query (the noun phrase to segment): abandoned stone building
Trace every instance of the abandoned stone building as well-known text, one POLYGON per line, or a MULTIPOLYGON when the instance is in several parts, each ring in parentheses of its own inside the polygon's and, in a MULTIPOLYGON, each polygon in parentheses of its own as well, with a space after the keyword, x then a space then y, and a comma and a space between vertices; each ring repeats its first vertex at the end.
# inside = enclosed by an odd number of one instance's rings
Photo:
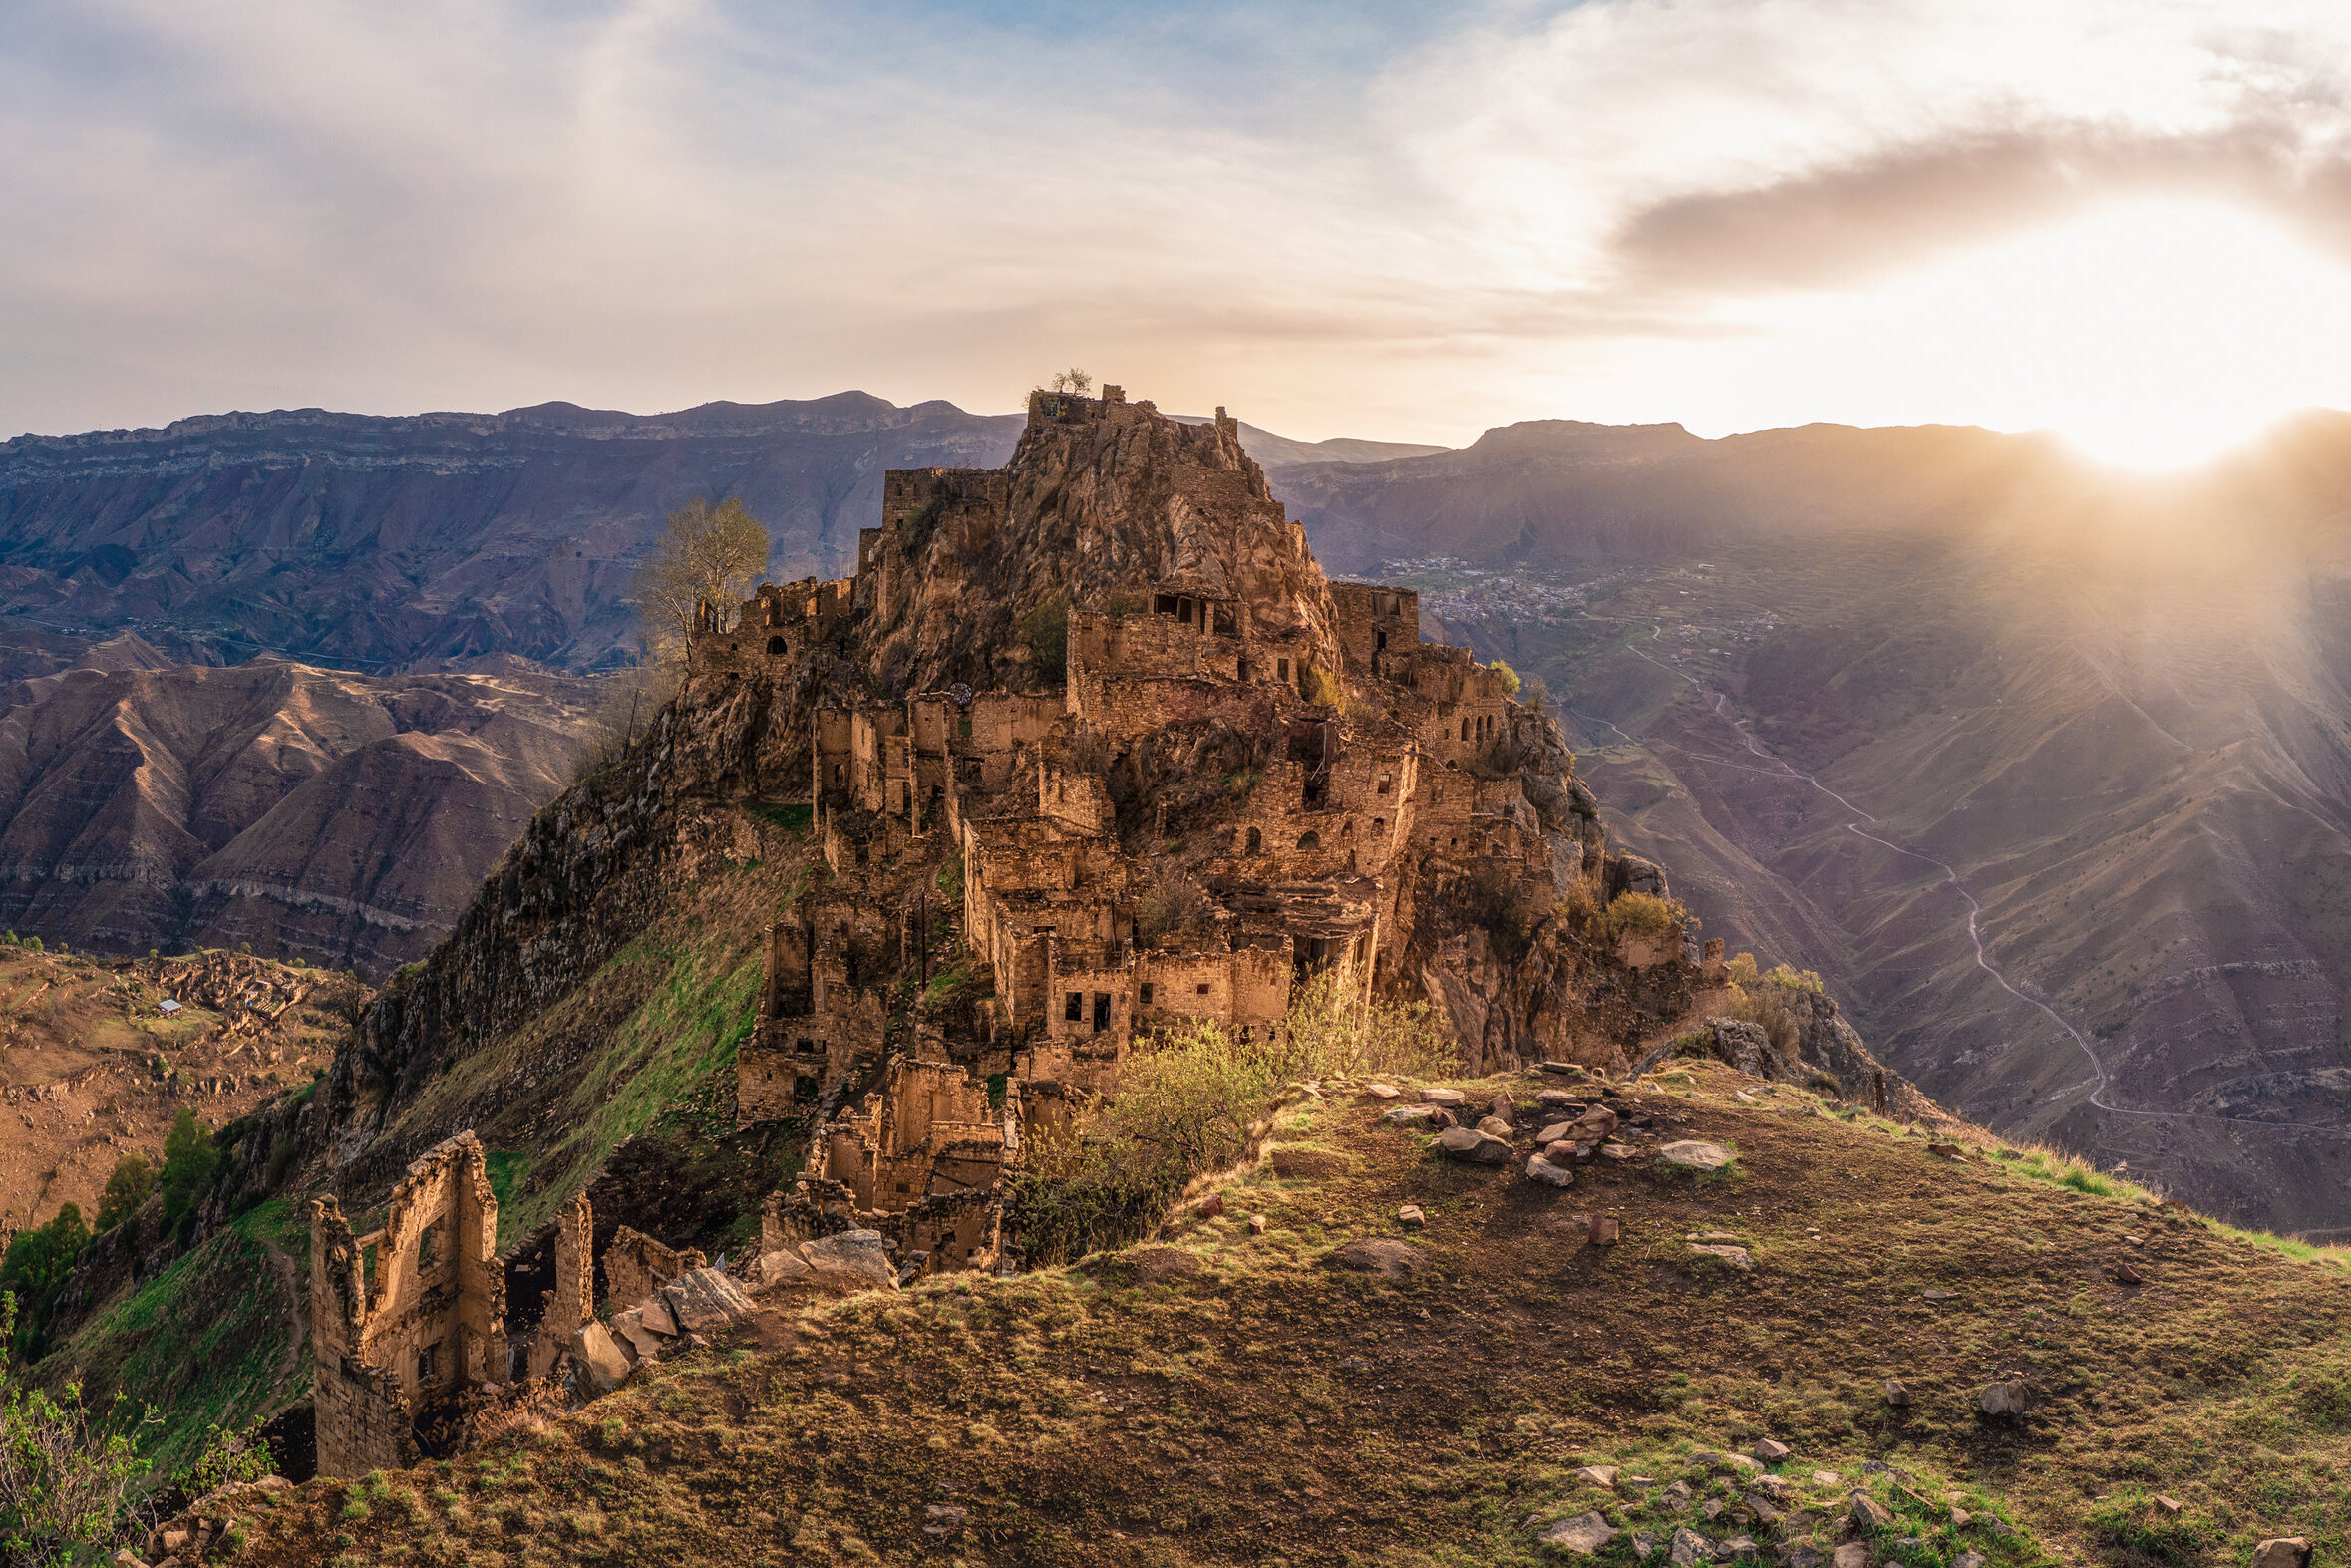
POLYGON ((483 1149, 470 1131, 449 1139, 414 1162, 392 1192, 380 1228, 355 1236, 331 1195, 310 1204, 312 1330, 319 1470, 325 1474, 350 1475, 417 1462, 416 1420, 425 1408, 444 1396, 507 1378, 504 1265, 497 1259, 497 1207, 483 1149))
POLYGON ((1489 1005, 1431 970, 1477 972, 1491 950, 1427 918, 1439 885, 1474 885, 1486 906, 1541 910, 1600 868, 1598 824, 1571 797, 1570 762, 1551 722, 1514 701, 1515 677, 1424 638, 1412 589, 1328 581, 1224 417, 1187 428, 1106 386, 1100 399, 1037 393, 1020 447, 1004 470, 891 470, 878 527, 862 530, 854 578, 765 588, 735 611, 709 613, 689 652, 689 680, 712 702, 739 687, 796 741, 757 786, 766 799, 806 802, 831 885, 805 896, 769 934, 759 1024, 739 1056, 741 1122, 805 1115, 814 1127, 804 1177, 770 1206, 773 1231, 814 1235, 848 1224, 880 1230, 912 1268, 988 1267, 1001 1250, 990 1194, 1024 1138, 1115 1084, 1136 1036, 1191 1019, 1243 1033, 1277 1029, 1305 982, 1429 999, 1455 1023, 1472 1058, 1557 1050, 1590 1020, 1489 1005), (1465 963, 1431 962, 1449 940, 1465 963))

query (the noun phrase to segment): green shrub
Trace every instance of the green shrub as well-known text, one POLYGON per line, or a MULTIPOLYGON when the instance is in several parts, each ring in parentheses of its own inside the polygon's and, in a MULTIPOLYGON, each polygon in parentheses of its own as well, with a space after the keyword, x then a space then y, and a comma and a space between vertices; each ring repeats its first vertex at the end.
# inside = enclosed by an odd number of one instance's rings
POLYGON ((1156 1036, 1139 1038, 1122 1075, 1116 1100, 1087 1107, 1066 1136, 1034 1140, 1008 1200, 1007 1219, 1032 1262, 1048 1265, 1070 1261, 1090 1251, 1126 1245, 1150 1230, 1191 1177, 1234 1164, 1247 1145, 1248 1129, 1284 1086, 1301 1078, 1372 1073, 1437 1076, 1456 1067, 1451 1037, 1425 1006, 1369 1003, 1335 971, 1326 971, 1296 991, 1282 1027, 1261 1039, 1239 1039, 1212 1022, 1189 1020, 1156 1036))
POLYGON ((113 1229, 131 1217, 153 1192, 156 1182, 156 1170, 145 1154, 133 1150, 121 1155, 107 1182, 97 1215, 96 1228, 101 1232, 113 1229))
POLYGON ((184 1104, 177 1111, 167 1138, 164 1162, 157 1184, 163 1198, 166 1227, 177 1227, 182 1217, 191 1212, 211 1187, 219 1162, 219 1154, 205 1128, 184 1104))
POLYGON ((1486 666, 1500 677, 1504 691, 1507 697, 1514 698, 1518 695, 1522 687, 1521 679, 1515 670, 1506 662, 1498 658, 1486 666))
POLYGON ((1343 688, 1337 677, 1317 664, 1307 663, 1300 667, 1299 692, 1307 703, 1325 706, 1339 706, 1343 700, 1343 688))
POLYGON ((1659 935, 1679 927, 1688 928, 1692 923, 1687 911, 1680 903, 1642 892, 1627 891, 1610 900, 1601 912, 1597 923, 1603 940, 1611 940, 1628 934, 1659 935))
POLYGON ((1061 680, 1066 676, 1068 614, 1067 600, 1057 594, 1032 609, 1017 621, 1014 628, 1015 637, 1031 651, 1038 674, 1050 680, 1061 680))

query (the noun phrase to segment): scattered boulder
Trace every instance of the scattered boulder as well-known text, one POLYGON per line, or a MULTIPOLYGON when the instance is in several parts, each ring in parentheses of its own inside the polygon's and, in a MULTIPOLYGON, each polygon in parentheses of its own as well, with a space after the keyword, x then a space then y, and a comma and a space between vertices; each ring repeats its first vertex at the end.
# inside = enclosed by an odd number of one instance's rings
POLYGON ((1687 1511, 1695 1494, 1686 1480, 1676 1480, 1667 1486, 1660 1495, 1660 1500, 1671 1510, 1677 1512, 1687 1511))
POLYGON ((1513 1152, 1511 1144, 1506 1140, 1473 1128, 1455 1127, 1442 1132, 1437 1139, 1437 1146, 1444 1155, 1457 1161, 1488 1166, 1499 1165, 1509 1160, 1513 1152))
POLYGON ((1746 1247, 1724 1244, 1691 1244, 1689 1251, 1699 1257, 1713 1259, 1728 1267, 1740 1272, 1751 1272, 1754 1266, 1752 1257, 1746 1247))
POLYGON ((681 1333, 708 1333, 723 1329, 754 1311, 753 1304, 737 1283, 717 1269, 705 1266, 691 1271, 662 1287, 658 1294, 681 1333))
POLYGON ((1478 1130, 1491 1136, 1507 1140, 1514 1136, 1515 1128, 1511 1121, 1500 1116, 1489 1115, 1480 1119, 1476 1126, 1478 1130))
POLYGON ((1425 1222, 1425 1214, 1418 1205, 1408 1203, 1400 1207, 1397 1215, 1398 1223, 1405 1228, 1420 1228, 1425 1222))
POLYGON ((1978 1391, 1977 1402, 1984 1415, 1996 1418, 2015 1418, 2025 1415, 2029 1403, 2029 1392, 2023 1383, 2015 1381, 1999 1381, 1986 1386, 1978 1391))
POLYGON ((1847 1542, 1837 1547, 1832 1555, 1830 1568, 1868 1568, 1868 1549, 1862 1542, 1847 1542))
POLYGON ((1753 1556, 1757 1550, 1756 1543, 1751 1537, 1744 1534, 1739 1534, 1727 1538, 1720 1543, 1718 1548, 1721 1553, 1735 1559, 1753 1556))
POLYGON ((1425 1103, 1448 1108, 1463 1105, 1467 1098, 1463 1091, 1441 1088, 1424 1088, 1419 1091, 1421 1100, 1425 1103))
POLYGON ((1854 1530, 1882 1530, 1891 1525, 1893 1517, 1889 1509, 1865 1491, 1855 1490, 1849 1494, 1848 1522, 1854 1530))
POLYGON ((1433 1259, 1416 1247, 1396 1238, 1366 1238, 1346 1244, 1327 1255, 1326 1262, 1337 1269, 1376 1274, 1389 1279, 1406 1279, 1434 1266, 1433 1259))
POLYGON ((1583 1107, 1575 1096, 1568 1091, 1557 1089, 1544 1089, 1535 1095, 1536 1103, 1547 1111, 1557 1110, 1563 1107, 1573 1107, 1578 1114, 1583 1107))
POLYGON ((1539 1070, 1543 1073, 1579 1081, 1586 1076, 1586 1069, 1577 1064, 1552 1061, 1546 1061, 1540 1064, 1539 1070))
POLYGON ((1574 1130, 1573 1123, 1565 1121, 1559 1121, 1547 1125, 1536 1134, 1536 1143, 1546 1145, 1562 1141, 1571 1141, 1574 1130))
POLYGON ((757 1279, 764 1284, 780 1283, 806 1278, 812 1271, 807 1261, 795 1252, 783 1249, 760 1255, 757 1266, 757 1279))
POLYGON ((1106 1255, 1088 1263, 1088 1269, 1122 1282, 1146 1288, 1172 1284, 1192 1278, 1201 1272, 1201 1264, 1195 1254, 1178 1247, 1160 1245, 1146 1245, 1129 1248, 1122 1253, 1106 1255))
POLYGON ((1767 1525, 1777 1524, 1785 1515, 1784 1511, 1771 1499, 1759 1493, 1749 1493, 1743 1500, 1744 1505, 1757 1522, 1767 1525))
POLYGON ((1193 1212, 1196 1217, 1203 1219, 1219 1217, 1225 1213, 1225 1202, 1221 1193, 1213 1193, 1198 1201, 1193 1208, 1193 1212))
POLYGON ((1778 1561, 1782 1568, 1819 1568, 1824 1560, 1823 1553, 1805 1541, 1792 1541, 1783 1545, 1778 1555, 1778 1561))
POLYGON ((1576 1473, 1578 1478, 1605 1488, 1613 1489, 1621 1472, 1620 1467, 1613 1465, 1590 1465, 1579 1469, 1576 1473))
POLYGON ((1366 1088, 1365 1093, 1372 1098, 1384 1101, 1399 1099, 1401 1092, 1393 1086, 1383 1083, 1371 1083, 1366 1088))
POLYGON ((888 1259, 882 1235, 875 1231, 858 1229, 843 1232, 800 1245, 801 1254, 816 1269, 844 1272, 864 1277, 879 1285, 896 1285, 896 1270, 888 1259))
POLYGON ((1620 1223, 1615 1217, 1594 1215, 1590 1220, 1587 1229, 1587 1244, 1597 1246, 1613 1246, 1618 1242, 1620 1235, 1620 1223))
POLYGON ((1673 1169, 1695 1172, 1709 1172, 1721 1169, 1731 1163, 1733 1156, 1718 1144, 1698 1140, 1684 1140, 1665 1145, 1658 1150, 1658 1158, 1661 1163, 1673 1169))
POLYGON ((1669 1559, 1675 1568, 1693 1568, 1696 1563, 1713 1561, 1716 1555, 1714 1544, 1703 1536, 1687 1528, 1677 1528, 1670 1540, 1669 1559))
POLYGON ((1952 1561, 1952 1568, 1986 1568, 1987 1559, 1984 1553, 1971 1550, 1960 1554, 1952 1561))
POLYGON ((1392 1125, 1406 1125, 1427 1122, 1437 1113, 1437 1107, 1425 1104, 1417 1104, 1397 1107, 1386 1112, 1382 1120, 1392 1125))
POLYGON ((1529 1157, 1526 1166, 1526 1175, 1539 1182, 1561 1188, 1571 1185, 1574 1179, 1573 1170, 1554 1163, 1540 1153, 1529 1157))
POLYGON ((1943 1142, 1930 1142, 1926 1151, 1932 1156, 1953 1161, 1965 1160, 1966 1155, 1964 1147, 1958 1144, 1943 1142))
POLYGON ((1751 1451, 1756 1459, 1766 1464, 1783 1462, 1791 1456, 1792 1451, 1787 1445, 1769 1437, 1758 1440, 1751 1451))
POLYGON ((1885 1401, 1889 1406, 1899 1409, 1908 1407, 1912 1401, 1910 1393, 1898 1378, 1890 1378, 1885 1381, 1883 1394, 1885 1401))
MULTIPOLYGON (((2156 1494, 2152 1499, 2158 1511, 2168 1517, 2176 1517, 2183 1512, 2183 1505, 2176 1499, 2164 1494, 2156 1494)), ((1955 1515, 1958 1510, 1953 1510, 1955 1515)))
POLYGON ((1615 1131, 1621 1122, 1617 1113, 1605 1106, 1594 1106, 1585 1111, 1576 1121, 1578 1140, 1597 1142, 1615 1131))
POLYGON ((2301 1537, 2263 1539, 2255 1548, 2249 1568, 2308 1568, 2311 1559, 2312 1547, 2309 1539, 2301 1537))
POLYGON ((629 1375, 630 1363, 602 1322, 590 1321, 571 1335, 568 1348, 589 1387, 598 1395, 610 1393, 629 1375))
POLYGON ((2128 1260, 2117 1262, 2112 1269, 2112 1275, 2118 1283, 2128 1286, 2135 1286, 2144 1283, 2144 1276, 2128 1260))
POLYGON ((1636 1150, 1626 1145, 1614 1142, 1609 1142, 1601 1145, 1596 1151, 1599 1157, 1610 1162, 1623 1162, 1635 1157, 1636 1150))
POLYGON ((1269 1227, 1269 1219, 1265 1214, 1255 1213, 1248 1216, 1247 1227, 1251 1235, 1258 1236, 1264 1235, 1269 1227))
POLYGON ((1587 1556, 1596 1554, 1620 1534, 1596 1510, 1557 1523, 1537 1537, 1542 1544, 1560 1547, 1573 1554, 1587 1556))
POLYGON ((1498 1093, 1489 1103, 1489 1114, 1507 1120, 1514 1115, 1516 1107, 1512 1098, 1506 1093, 1498 1093))

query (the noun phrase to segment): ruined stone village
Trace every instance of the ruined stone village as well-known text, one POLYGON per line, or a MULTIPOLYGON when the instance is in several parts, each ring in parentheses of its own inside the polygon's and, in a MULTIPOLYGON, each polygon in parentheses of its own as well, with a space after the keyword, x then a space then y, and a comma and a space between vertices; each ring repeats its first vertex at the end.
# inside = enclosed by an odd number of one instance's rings
MULTIPOLYGON (((807 814, 810 866, 803 893, 768 933, 756 1029, 739 1053, 738 1119, 806 1126, 806 1167, 766 1202, 758 1251, 720 1267, 625 1228, 596 1256, 585 1197, 556 1222, 555 1279, 529 1332, 509 1335, 495 1202, 481 1145, 465 1132, 414 1161, 373 1230, 356 1235, 329 1197, 309 1207, 319 1472, 346 1475, 415 1462, 427 1412, 609 1391, 634 1365, 748 1311, 752 1290, 828 1268, 885 1287, 932 1272, 1018 1268, 1001 1190, 1030 1140, 1062 1132, 1155 1031, 1202 1020, 1239 1035, 1278 1029, 1301 986, 1428 1002, 1447 1022, 1472 1073, 1546 1063, 1615 1073, 1723 980, 1722 951, 1679 926, 1622 932, 1600 949, 1539 916, 1565 901, 1668 891, 1656 866, 1613 854, 1554 723, 1512 696, 1516 678, 1423 638, 1413 590, 1327 580, 1225 417, 1187 427, 1108 386, 1099 399, 1039 392, 1007 469, 892 470, 879 523, 860 534, 853 578, 766 585, 742 605, 704 605, 681 700, 803 782, 764 797, 807 814)), ((1845 1075, 1866 1056, 1825 998, 1800 1062, 1784 1059, 1753 1025, 1723 1025, 1724 1054, 1778 1078, 1845 1075)), ((1542 1146, 1558 1168, 1608 1142, 1617 1118, 1560 1093, 1542 1146)), ((1469 1158, 1509 1157, 1516 1130, 1507 1120, 1448 1132, 1469 1158)), ((1412 1115, 1453 1122, 1438 1091, 1412 1115)))

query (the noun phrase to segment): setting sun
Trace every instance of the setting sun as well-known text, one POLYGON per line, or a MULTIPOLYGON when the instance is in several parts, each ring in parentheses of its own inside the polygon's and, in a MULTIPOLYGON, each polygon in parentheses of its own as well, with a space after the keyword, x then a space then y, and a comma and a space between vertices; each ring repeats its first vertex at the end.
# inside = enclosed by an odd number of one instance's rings
POLYGON ((1970 422, 2006 430, 2052 429, 2094 456, 2125 465, 2162 468, 2194 462, 2247 439, 2296 407, 2351 402, 2351 278, 2281 228, 2234 206, 2174 200, 2119 204, 1963 254, 1863 292, 1803 297, 1759 308, 1753 320, 1774 341, 1783 390, 1803 389, 1857 423, 1970 422))

